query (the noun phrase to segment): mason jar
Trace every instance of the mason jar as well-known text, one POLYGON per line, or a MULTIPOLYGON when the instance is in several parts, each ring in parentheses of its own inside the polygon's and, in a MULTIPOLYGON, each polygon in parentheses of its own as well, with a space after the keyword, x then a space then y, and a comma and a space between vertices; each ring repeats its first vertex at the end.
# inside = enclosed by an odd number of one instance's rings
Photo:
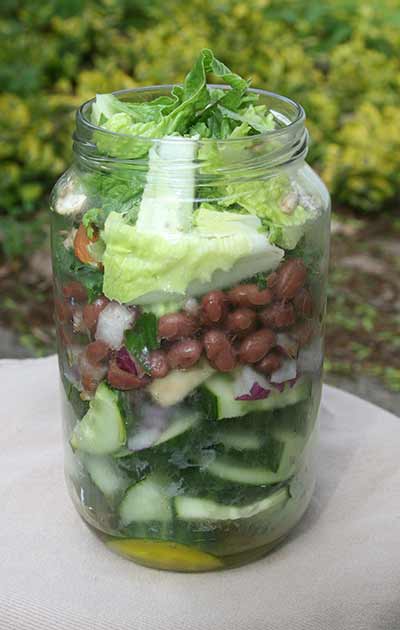
MULTIPOLYGON (((220 140, 172 137, 153 139, 111 133, 89 121, 94 99, 83 104, 77 113, 73 166, 57 181, 52 194, 51 215, 55 310, 65 438, 65 467, 68 489, 79 515, 110 549, 149 567, 182 571, 207 571, 240 565, 263 556, 283 540, 303 515, 312 496, 315 479, 314 464, 323 357, 323 323, 325 310, 329 238, 329 194, 320 179, 305 161, 308 141, 303 108, 290 99, 261 90, 253 90, 275 117, 275 129, 243 138, 220 140)), ((117 92, 118 98, 128 102, 143 102, 169 93, 171 85, 117 92)))

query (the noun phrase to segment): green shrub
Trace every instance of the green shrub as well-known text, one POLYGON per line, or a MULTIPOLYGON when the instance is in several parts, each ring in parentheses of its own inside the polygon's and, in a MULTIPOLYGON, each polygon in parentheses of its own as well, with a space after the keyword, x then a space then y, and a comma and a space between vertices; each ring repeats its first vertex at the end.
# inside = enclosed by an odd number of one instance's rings
POLYGON ((2 238, 7 255, 18 254, 37 243, 42 230, 42 222, 38 212, 45 207, 49 189, 71 158, 71 134, 73 126, 73 111, 79 103, 97 93, 137 85, 181 80, 200 47, 211 46, 216 54, 243 75, 252 77, 253 85, 280 92, 300 101, 306 109, 312 138, 310 159, 326 180, 336 200, 363 210, 376 211, 395 198, 400 188, 400 106, 398 100, 400 81, 400 8, 397 0, 327 0, 320 4, 312 0, 168 0, 37 0, 3 0, 0 16, 0 83, 3 87, 0 103, 0 157, 2 173, 0 184, 2 238))

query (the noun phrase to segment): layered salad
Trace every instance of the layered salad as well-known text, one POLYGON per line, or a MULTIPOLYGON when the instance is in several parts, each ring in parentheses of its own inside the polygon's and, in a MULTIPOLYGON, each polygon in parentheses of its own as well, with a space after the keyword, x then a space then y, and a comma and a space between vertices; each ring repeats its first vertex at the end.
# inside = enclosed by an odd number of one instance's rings
POLYGON ((96 165, 77 165, 57 183, 52 199, 56 321, 65 412, 66 468, 70 491, 82 516, 114 550, 150 566, 187 571, 219 569, 260 555, 285 535, 304 511, 313 488, 312 449, 320 391, 322 355, 321 325, 324 309, 324 257, 320 238, 326 223, 318 198, 305 189, 295 162, 287 168, 251 169, 259 146, 277 147, 276 131, 286 126, 281 117, 260 102, 259 93, 249 90, 249 84, 204 49, 183 83, 158 97, 134 99, 111 94, 98 95, 85 111, 96 151, 96 165), (222 86, 207 85, 207 74, 217 78, 222 86))

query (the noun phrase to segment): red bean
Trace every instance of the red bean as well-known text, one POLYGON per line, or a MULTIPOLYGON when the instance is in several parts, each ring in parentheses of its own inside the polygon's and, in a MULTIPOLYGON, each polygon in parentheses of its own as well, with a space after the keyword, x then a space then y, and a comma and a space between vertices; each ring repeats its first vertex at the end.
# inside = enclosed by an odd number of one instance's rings
POLYGON ((162 378, 166 376, 169 371, 169 367, 166 355, 164 351, 160 350, 154 350, 149 354, 150 373, 153 378, 162 378))
POLYGON ((93 332, 96 328, 99 315, 102 310, 109 304, 109 300, 104 296, 103 296, 96 299, 93 303, 85 305, 83 309, 83 320, 89 330, 93 332))
POLYGON ((304 285, 307 274, 307 270, 302 260, 300 259, 289 259, 281 265, 278 271, 278 278, 274 287, 274 293, 278 299, 285 300, 292 299, 298 290, 304 285))
POLYGON ((203 296, 201 303, 203 319, 204 323, 211 325, 220 322, 225 318, 227 311, 227 296, 221 291, 212 291, 203 296))
POLYGON ((296 324, 295 326, 291 328, 290 332, 290 336, 291 336, 298 341, 300 347, 307 345, 311 338, 314 332, 314 326, 312 322, 308 320, 309 321, 304 321, 296 324))
POLYGON ((107 374, 107 380, 111 386, 121 390, 126 390, 139 389, 145 387, 150 381, 149 377, 144 376, 142 377, 126 371, 119 368, 115 360, 111 360, 107 374))
POLYGON ((272 272, 267 278, 267 287, 271 290, 273 290, 278 280, 278 273, 276 272, 272 272))
POLYGON ((72 309, 70 304, 59 298, 55 298, 54 306, 55 314, 56 318, 59 323, 64 323, 72 321, 72 309))
POLYGON ((228 314, 226 319, 225 326, 228 331, 235 334, 241 334, 249 332, 254 328, 256 321, 257 316, 255 311, 252 310, 247 307, 240 307, 233 311, 228 314))
POLYGON ((88 344, 86 348, 86 354, 88 361, 93 364, 97 364, 108 358, 110 354, 110 348, 105 342, 100 340, 96 340, 88 344))
POLYGON ((230 302, 233 304, 240 306, 260 306, 269 304, 272 300, 272 294, 269 288, 259 289, 255 283, 253 284, 242 284, 235 287, 230 290, 227 295, 230 302))
POLYGON ((85 287, 80 283, 76 281, 71 281, 65 285, 62 289, 63 295, 67 298, 72 298, 78 302, 84 302, 87 298, 87 291, 85 287))
POLYGON ((296 312, 301 316, 307 318, 311 318, 313 314, 313 302, 312 297, 309 291, 305 288, 300 288, 297 292, 294 297, 293 301, 296 312))
POLYGON ((205 333, 203 338, 204 346, 207 358, 211 361, 213 360, 230 345, 230 343, 226 335, 222 330, 216 329, 211 329, 205 333))
POLYGON ((247 336, 241 343, 239 349, 239 358, 244 363, 257 363, 269 352, 276 342, 276 336, 272 330, 264 328, 247 336))
POLYGON ((277 329, 282 329, 291 326, 295 321, 295 314, 293 305, 289 302, 276 302, 259 313, 259 318, 263 325, 277 329))
POLYGON ((167 358, 169 366, 173 369, 177 368, 184 369, 190 368, 198 362, 202 352, 202 346, 201 342, 195 339, 184 339, 177 342, 172 346, 170 348, 167 353, 167 358))
POLYGON ((193 317, 184 313, 170 313, 159 318, 158 323, 158 335, 161 339, 165 339, 169 341, 174 341, 184 337, 188 337, 194 334, 198 328, 198 321, 193 317))
POLYGON ((213 367, 222 372, 228 372, 235 368, 237 364, 236 354, 231 343, 225 333, 218 329, 213 329, 206 332, 203 339, 206 355, 213 367))
POLYGON ((255 369, 264 374, 269 375, 280 368, 282 364, 283 359, 281 355, 277 352, 271 351, 258 363, 255 365, 255 369))
POLYGON ((107 370, 106 366, 100 363, 94 363, 89 360, 87 354, 87 347, 80 354, 78 358, 78 363, 81 381, 84 390, 91 392, 95 391, 95 390, 106 374, 107 370))
POLYGON ((219 353, 211 363, 218 371, 223 372, 228 372, 232 370, 236 367, 237 363, 237 359, 236 354, 231 344, 223 350, 223 351, 219 353))

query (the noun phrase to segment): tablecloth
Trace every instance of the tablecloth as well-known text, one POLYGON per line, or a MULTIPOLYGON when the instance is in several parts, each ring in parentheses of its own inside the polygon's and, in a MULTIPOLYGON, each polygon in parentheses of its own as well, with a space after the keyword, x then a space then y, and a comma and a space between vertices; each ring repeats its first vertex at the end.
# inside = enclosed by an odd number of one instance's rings
POLYGON ((6 360, 0 362, 0 630, 13 630, 192 630, 400 630, 400 421, 391 414, 353 396, 330 387, 324 387, 317 487, 308 512, 285 543, 264 559, 244 567, 218 573, 184 574, 162 572, 138 566, 110 553, 79 519, 64 488, 57 366, 55 357, 35 360, 6 360))

